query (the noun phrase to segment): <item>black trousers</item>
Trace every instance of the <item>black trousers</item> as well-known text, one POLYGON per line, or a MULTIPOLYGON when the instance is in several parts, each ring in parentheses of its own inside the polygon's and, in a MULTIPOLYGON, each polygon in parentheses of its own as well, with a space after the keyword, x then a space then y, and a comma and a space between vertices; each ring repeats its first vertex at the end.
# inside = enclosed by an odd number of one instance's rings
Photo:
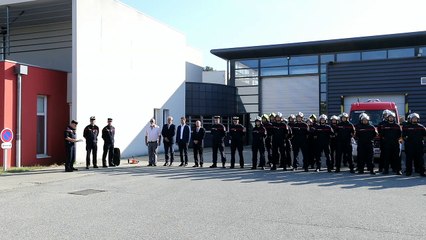
POLYGON ((285 142, 286 141, 277 139, 278 140, 273 141, 272 144, 272 164, 275 166, 281 163, 283 163, 283 166, 281 167, 286 167, 286 155, 285 142))
POLYGON ((188 147, 187 143, 183 142, 179 142, 178 145, 180 155, 180 159, 181 163, 183 163, 187 164, 188 162, 188 157, 187 150, 188 152, 188 147))
POLYGON ((348 163, 349 165, 350 170, 353 170, 354 168, 353 160, 352 155, 352 143, 349 141, 343 142, 345 141, 339 141, 338 143, 337 141, 336 157, 335 166, 336 164, 336 169, 339 169, 339 171, 341 167, 342 157, 344 162, 348 163))
POLYGON ((319 140, 317 143, 315 157, 316 168, 319 169, 321 169, 321 156, 323 151, 326 158, 326 161, 327 169, 332 169, 332 165, 330 157, 330 148, 329 144, 321 144, 319 140))
POLYGON ((195 165, 203 165, 203 147, 202 143, 197 143, 199 144, 193 144, 194 158, 195 165))
POLYGON ((168 142, 163 141, 165 154, 165 162, 168 163, 170 158, 170 163, 173 163, 174 159, 174 151, 173 147, 174 143, 168 142), (170 156, 169 158, 169 154, 170 152, 170 156))
POLYGON ((108 154, 108 165, 110 166, 114 165, 112 159, 113 159, 114 145, 113 143, 104 143, 103 147, 102 164, 103 166, 107 166, 106 162, 106 158, 108 154))
POLYGON ((307 151, 308 164, 313 168, 315 164, 315 147, 316 141, 312 138, 308 138, 307 144, 307 148, 306 153, 307 151))
POLYGON ((252 166, 255 167, 257 166, 257 157, 258 151, 260 156, 259 167, 264 167, 265 165, 265 147, 263 143, 253 143, 252 146, 252 166))
POLYGON ((73 145, 67 144, 66 147, 66 155, 65 170, 69 170, 73 168, 73 165, 75 161, 75 146, 73 145))
POLYGON ((86 144, 86 166, 89 167, 90 165, 90 156, 92 152, 92 154, 93 166, 97 166, 97 143, 89 143, 91 144, 86 144))
POLYGON ((265 145, 267 153, 268 163, 272 163, 272 138, 270 137, 266 137, 265 141, 265 145))
POLYGON ((374 168, 373 157, 374 152, 372 143, 362 144, 358 143, 357 152, 358 156, 357 157, 357 170, 360 171, 364 171, 364 166, 367 165, 367 169, 371 172, 374 168))
POLYGON ((398 142, 390 143, 384 142, 383 151, 383 170, 387 171, 389 170, 389 166, 390 164, 393 170, 393 171, 398 172, 396 171, 401 171, 401 161, 399 155, 400 150, 398 142))
POLYGON ((293 151, 293 168, 297 168, 299 166, 298 155, 299 157, 299 152, 301 151, 303 158, 303 168, 306 169, 307 169, 309 165, 309 161, 307 151, 307 142, 305 141, 293 141, 292 145, 293 151))
POLYGON ((334 138, 333 137, 330 141, 330 155, 331 167, 333 168, 335 165, 336 160, 337 146, 337 140, 334 138))
POLYGON ((217 156, 218 150, 219 150, 221 157, 222 164, 226 162, 226 159, 224 149, 224 143, 222 142, 213 142, 212 149, 213 154, 212 158, 213 164, 217 164, 217 156))
POLYGON ((385 152, 383 140, 384 139, 380 139, 380 150, 379 163, 378 161, 379 165, 379 170, 383 170, 384 166, 384 157, 385 159, 384 152, 385 152))
POLYGON ((241 142, 235 142, 237 143, 231 142, 231 147, 230 145, 231 151, 231 166, 234 166, 235 164, 235 154, 238 149, 239 159, 240 166, 244 166, 243 148, 243 143, 241 142))
POLYGON ((423 145, 420 141, 420 143, 414 143, 406 142, 405 144, 406 164, 406 172, 411 173, 412 173, 413 165, 413 161, 414 163, 415 172, 417 172, 421 173, 425 171, 424 162, 424 158, 423 145))

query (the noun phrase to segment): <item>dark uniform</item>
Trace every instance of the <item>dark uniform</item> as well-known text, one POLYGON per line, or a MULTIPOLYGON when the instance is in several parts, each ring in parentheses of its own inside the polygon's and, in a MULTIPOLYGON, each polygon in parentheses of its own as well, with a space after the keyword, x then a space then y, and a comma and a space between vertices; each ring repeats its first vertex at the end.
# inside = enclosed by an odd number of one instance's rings
POLYGON ((382 125, 383 125, 388 122, 384 119, 377 125, 377 130, 379 134, 379 146, 380 150, 379 163, 379 172, 382 172, 384 167, 384 145, 382 137, 381 128, 382 130, 382 125))
MULTIPOLYGON (((94 168, 98 168, 97 163, 97 143, 99 132, 99 126, 90 124, 85 127, 85 128, 83 132, 83 136, 86 140, 86 168, 89 168, 90 164, 90 155, 92 151, 93 163, 94 168)), ((93 118, 91 118, 91 120, 96 120, 93 118)))
MULTIPOLYGON (((69 125, 64 132, 65 144, 66 154, 65 171, 67 172, 71 172, 76 170, 78 170, 73 167, 73 165, 75 161, 75 143, 76 142, 67 140, 67 138, 74 139, 75 141, 76 137, 76 129, 69 125)), ((77 124, 79 123, 73 120, 72 123, 77 124)))
MULTIPOLYGON (((292 158, 292 153, 293 149, 292 146, 292 142, 291 140, 293 136, 292 133, 291 129, 294 124, 295 123, 293 119, 291 121, 290 118, 287 124, 290 130, 290 132, 288 136, 285 141, 285 147, 286 161, 287 167, 291 167, 293 163, 292 158)), ((285 163, 281 163, 282 166, 285 163)), ((296 168, 297 170, 297 165, 296 168)))
POLYGON ((226 135, 226 129, 224 125, 220 123, 218 124, 213 124, 211 128, 212 142, 212 147, 213 157, 212 162, 213 160, 213 165, 210 167, 216 167, 217 165, 217 157, 218 149, 221 155, 222 166, 223 168, 225 167, 226 159, 224 149, 224 139, 226 135))
POLYGON ((414 162, 415 171, 420 173, 423 177, 425 174, 423 154, 424 155, 423 145, 423 141, 426 136, 426 131, 425 127, 421 124, 417 123, 408 123, 403 126, 402 133, 405 144, 406 162, 406 175, 408 176, 412 174, 413 162, 414 162))
POLYGON ((349 164, 349 168, 352 174, 353 172, 354 174, 354 167, 352 155, 352 137, 354 136, 355 132, 355 128, 353 124, 348 121, 341 121, 337 126, 336 133, 335 131, 337 144, 336 155, 336 172, 340 172, 340 171, 342 159, 343 156, 343 162, 347 162, 349 164))
MULTIPOLYGON (((112 125, 108 125, 103 128, 102 133, 102 138, 104 141, 103 150, 102 163, 103 167, 107 167, 106 161, 107 153, 108 155, 108 165, 111 166, 115 166, 112 160, 113 160, 114 144, 115 129, 112 125)), ((107 120, 110 121, 110 119, 107 120)))
POLYGON ((310 119, 311 123, 307 125, 310 127, 309 132, 308 140, 307 145, 307 149, 308 161, 311 169, 314 169, 315 161, 315 155, 316 139, 314 138, 314 134, 315 128, 318 124, 317 125, 316 117, 313 113, 310 117, 310 119))
POLYGON ((315 127, 313 132, 314 138, 316 142, 315 151, 315 157, 316 167, 317 171, 321 170, 321 155, 323 151, 326 158, 326 163, 328 171, 331 171, 332 167, 332 164, 330 158, 330 139, 333 134, 334 134, 333 130, 330 125, 323 123, 325 124, 320 124, 315 127))
POLYGON ((265 127, 267 134, 266 138, 265 139, 265 145, 267 153, 268 163, 269 164, 273 163, 272 162, 272 137, 274 133, 274 128, 273 124, 268 121, 264 121, 263 124, 264 128, 265 127))
POLYGON ((356 125, 356 131, 355 136, 358 141, 357 150, 357 169, 359 173, 364 173, 364 166, 367 165, 367 169, 374 175, 373 150, 373 140, 378 134, 375 127, 370 124, 364 124, 360 122, 360 123, 356 125))
POLYGON ((282 162, 283 168, 283 170, 286 170, 286 166, 287 166, 286 162, 285 141, 289 134, 291 134, 291 130, 286 123, 282 122, 275 122, 274 125, 274 134, 272 140, 272 151, 273 163, 272 161, 273 166, 272 166, 271 170, 276 170, 278 164, 282 162))
POLYGON ((337 129, 337 122, 332 122, 330 125, 333 130, 334 134, 331 135, 330 144, 330 153, 331 163, 331 167, 333 170, 336 162, 337 145, 337 141, 335 133, 336 133, 337 129))
POLYGON ((264 141, 266 136, 267 136, 267 131, 265 127, 261 125, 257 126, 254 126, 253 130, 252 131, 252 169, 256 169, 257 163, 257 154, 259 151, 260 158, 259 165, 263 170, 265 166, 265 145, 264 141))
POLYGON ((303 159, 303 168, 307 171, 309 166, 307 150, 307 145, 309 134, 309 127, 306 123, 302 122, 296 122, 292 127, 292 132, 293 136, 292 140, 293 154, 293 168, 297 168, 298 166, 298 161, 299 151, 303 152, 302 153, 303 159))
MULTIPOLYGON (((231 168, 234 168, 235 164, 235 156, 236 150, 238 150, 240 167, 243 168, 244 166, 243 148, 244 142, 245 130, 246 132, 245 127, 240 124, 232 124, 230 127, 229 131, 229 135, 231 140, 230 149, 231 147, 231 168)), ((235 117, 234 120, 236 120, 235 117)))
POLYGON ((380 136, 382 142, 383 140, 383 173, 386 174, 389 172, 389 165, 391 165, 393 171, 400 175, 401 175, 401 161, 399 156, 400 152, 400 146, 399 141, 402 135, 402 131, 400 125, 394 122, 388 122, 381 125, 380 136))

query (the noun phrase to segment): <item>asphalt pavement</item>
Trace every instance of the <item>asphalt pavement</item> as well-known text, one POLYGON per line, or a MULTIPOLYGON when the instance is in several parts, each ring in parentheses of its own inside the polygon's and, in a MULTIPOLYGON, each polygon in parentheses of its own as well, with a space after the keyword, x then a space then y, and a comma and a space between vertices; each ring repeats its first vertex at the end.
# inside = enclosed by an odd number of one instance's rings
POLYGON ((426 179, 415 175, 410 177, 391 175, 350 174, 345 168, 342 173, 312 172, 296 171, 292 172, 261 170, 250 170, 250 152, 246 149, 246 169, 209 169, 211 154, 209 149, 205 153, 206 159, 205 168, 192 168, 193 161, 186 167, 162 167, 164 156, 160 155, 158 167, 147 167, 147 157, 138 157, 139 164, 128 164, 125 158, 119 167, 84 170, 84 166, 78 166, 79 172, 65 173, 62 167, 43 169, 29 172, 0 175, 0 200, 1 208, 0 239, 426 239, 426 179))

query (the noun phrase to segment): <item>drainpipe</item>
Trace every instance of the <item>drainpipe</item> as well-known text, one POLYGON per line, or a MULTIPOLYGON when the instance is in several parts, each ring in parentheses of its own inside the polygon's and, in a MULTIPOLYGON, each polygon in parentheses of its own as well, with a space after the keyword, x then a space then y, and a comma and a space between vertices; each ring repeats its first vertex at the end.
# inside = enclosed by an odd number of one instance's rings
POLYGON ((21 139, 22 117, 22 75, 28 75, 28 66, 18 64, 18 65, 15 66, 15 73, 17 76, 17 118, 16 139, 16 167, 21 167, 21 139))

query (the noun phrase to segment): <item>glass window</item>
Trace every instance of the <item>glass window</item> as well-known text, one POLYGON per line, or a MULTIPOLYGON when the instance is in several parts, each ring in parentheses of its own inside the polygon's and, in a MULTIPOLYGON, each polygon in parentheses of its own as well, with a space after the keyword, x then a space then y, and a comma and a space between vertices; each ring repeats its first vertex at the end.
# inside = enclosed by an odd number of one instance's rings
POLYGON ((235 67, 236 69, 247 68, 258 68, 258 60, 256 59, 254 60, 244 60, 236 61, 235 63, 235 67))
POLYGON ((258 70, 256 69, 242 69, 238 70, 235 70, 235 76, 238 77, 257 77, 258 75, 258 70))
POLYGON ((413 57, 415 54, 414 48, 408 48, 404 49, 396 49, 388 50, 388 58, 398 58, 413 57))
POLYGON ((426 56, 426 47, 420 47, 419 50, 419 52, 417 53, 421 54, 418 56, 426 56))
POLYGON ((320 110, 321 114, 327 114, 328 110, 327 103, 324 101, 323 100, 320 104, 320 110))
POLYGON ((169 109, 163 109, 163 124, 159 125, 161 124, 158 123, 159 126, 163 126, 162 125, 167 123, 167 119, 170 115, 170 113, 169 109))
POLYGON ((321 73, 326 73, 327 68, 327 64, 321 64, 321 68, 320 66, 321 70, 321 73))
POLYGON ((46 106, 47 104, 47 97, 45 96, 38 96, 37 99, 37 133, 37 142, 36 146, 38 155, 46 155, 47 153, 46 138, 47 140, 47 130, 46 132, 47 126, 47 110, 46 106))
POLYGON ((258 85, 258 78, 239 78, 235 79, 235 86, 251 86, 258 85))
POLYGON ((321 97, 320 95, 321 99, 321 101, 324 101, 324 103, 327 99, 327 94, 325 93, 321 93, 321 97))
POLYGON ((256 104, 258 103, 258 99, 259 99, 258 95, 250 95, 246 96, 239 96, 241 100, 242 103, 245 104, 252 103, 256 103, 256 104))
POLYGON ((356 61, 360 61, 361 60, 361 56, 359 52, 355 53, 343 53, 337 54, 337 61, 340 62, 356 61))
POLYGON ((263 67, 269 67, 282 66, 286 66, 288 65, 288 61, 287 58, 281 57, 280 58, 276 58, 260 59, 260 66, 263 67))
POLYGON ((261 76, 273 76, 284 75, 288 75, 288 67, 276 67, 272 68, 262 68, 261 71, 261 76))
POLYGON ((318 66, 316 65, 308 65, 304 66, 296 66, 290 67, 290 74, 309 74, 318 73, 318 66))
POLYGON ((362 60, 370 60, 385 59, 387 58, 387 54, 386 50, 382 50, 380 51, 376 51, 362 52, 362 60))
POLYGON ((334 54, 328 54, 326 55, 321 55, 320 57, 321 63, 335 62, 333 61, 335 61, 334 56, 334 54))
POLYGON ((258 104, 247 104, 243 105, 243 110, 244 108, 245 112, 250 113, 258 113, 259 111, 259 109, 258 104))
POLYGON ((321 83, 320 90, 322 92, 326 92, 327 90, 327 85, 325 83, 321 83))
POLYGON ((237 89, 238 95, 242 95, 255 94, 259 94, 259 91, 257 86, 255 87, 238 87, 237 89))
POLYGON ((327 75, 325 74, 321 74, 320 77, 320 82, 322 83, 326 83, 327 81, 327 75))
POLYGON ((318 56, 316 55, 312 56, 304 56, 290 57, 289 64, 292 65, 298 65, 313 64, 317 64, 318 62, 318 56))

